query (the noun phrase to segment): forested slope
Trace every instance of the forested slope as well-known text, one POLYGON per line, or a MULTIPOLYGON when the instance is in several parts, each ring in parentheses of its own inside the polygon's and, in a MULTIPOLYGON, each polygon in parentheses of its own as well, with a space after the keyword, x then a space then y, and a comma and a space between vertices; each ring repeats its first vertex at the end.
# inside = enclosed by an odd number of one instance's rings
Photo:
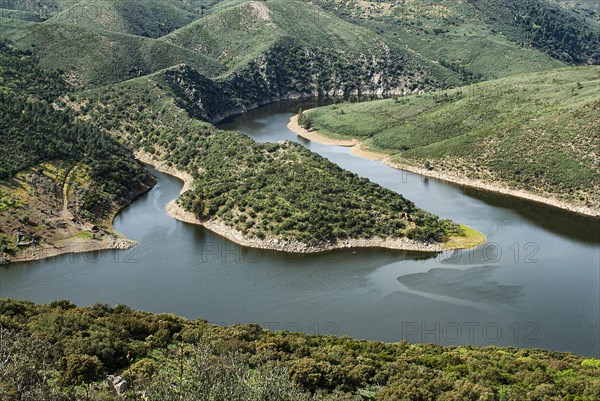
MULTIPOLYGON (((179 203, 200 219, 226 225, 246 237, 278 242, 293 242, 296 250, 320 250, 347 239, 407 239, 411 245, 437 251, 453 236, 460 236, 463 232, 459 226, 423 211, 400 195, 347 172, 300 146, 291 144, 259 144, 240 134, 219 131, 211 125, 192 118, 190 110, 182 109, 182 99, 171 92, 172 87, 165 80, 141 78, 120 85, 82 93, 75 92, 55 74, 47 74, 36 65, 32 57, 4 46, 3 79, 7 88, 1 96, 3 112, 2 137, 7 146, 0 157, 5 184, 3 213, 6 217, 2 228, 4 249, 18 259, 33 246, 49 246, 73 237, 86 222, 98 224, 106 231, 110 231, 110 221, 116 210, 146 188, 140 181, 148 181, 147 174, 133 158, 132 152, 146 151, 158 161, 165 160, 192 175, 197 182, 179 203), (296 196, 300 188, 305 188, 303 197, 296 196), (51 221, 52 230, 47 230, 45 220, 51 221), (58 226, 65 228, 55 235, 58 226)), ((281 250, 293 249, 282 245, 281 250)))
POLYGON ((400 2, 390 1, 316 0, 316 4, 346 20, 370 28, 386 39, 387 44, 405 47, 430 60, 436 60, 442 65, 472 80, 489 79, 535 71, 541 71, 557 67, 563 62, 578 64, 598 63, 600 29, 598 24, 593 21, 600 12, 592 3, 580 2, 562 2, 563 7, 541 0, 467 1, 463 2, 447 1, 416 0, 400 2))
MULTIPOLYGON (((525 47, 524 23, 514 28, 510 13, 505 7, 483 4, 480 8, 468 3, 444 2, 436 4, 421 0, 398 6, 388 2, 356 2, 325 0, 316 2, 321 8, 306 2, 294 1, 155 2, 145 1, 113 3, 101 0, 42 3, 43 23, 27 23, 4 19, 0 25, 0 36, 25 49, 36 48, 43 66, 61 69, 83 84, 100 85, 128 79, 182 63, 188 64, 209 78, 222 74, 229 82, 241 71, 242 80, 251 81, 250 92, 258 94, 259 103, 270 100, 261 86, 272 84, 276 77, 280 90, 298 93, 298 86, 287 77, 294 72, 294 67, 305 66, 302 77, 314 93, 328 94, 323 85, 337 86, 335 94, 378 93, 427 90, 514 73, 552 68, 562 65, 538 50, 525 47), (334 77, 314 77, 319 68, 330 72, 334 77), (306 64, 297 64, 299 56, 305 57, 306 64), (268 55, 277 54, 276 64, 268 55), (277 77, 271 75, 272 70, 279 70, 277 77)), ((537 9, 541 15, 557 9, 561 18, 551 27, 558 33, 544 34, 535 42, 541 50, 558 48, 551 56, 570 62, 588 62, 594 58, 596 32, 587 23, 579 29, 577 15, 572 11, 541 3, 537 9), (581 49, 570 49, 569 41, 559 45, 553 42, 563 33, 574 39, 581 49), (575 52, 586 60, 574 57, 575 52)), ((6 7, 20 8, 9 3, 6 7)))
POLYGON ((151 179, 143 168, 126 149, 105 132, 90 123, 76 120, 73 111, 59 109, 58 98, 69 93, 69 87, 55 74, 46 73, 33 62, 31 57, 0 44, 0 140, 3 145, 0 151, 0 214, 2 221, 0 236, 1 253, 8 252, 14 255, 27 246, 47 247, 81 231, 79 223, 94 222, 109 231, 112 217, 118 208, 128 203, 151 184, 151 179), (77 224, 70 222, 70 218, 76 219, 77 224), (70 201, 70 208, 63 204, 70 201), (60 214, 64 207, 65 214, 60 214))

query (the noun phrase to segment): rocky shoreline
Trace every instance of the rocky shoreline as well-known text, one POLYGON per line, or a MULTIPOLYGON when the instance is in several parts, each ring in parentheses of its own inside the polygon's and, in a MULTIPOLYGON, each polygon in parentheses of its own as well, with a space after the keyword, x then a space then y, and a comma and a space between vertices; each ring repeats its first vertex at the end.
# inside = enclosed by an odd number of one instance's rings
POLYGON ((594 209, 589 207, 570 204, 558 199, 554 198, 550 195, 542 196, 522 190, 512 189, 500 183, 491 183, 480 180, 473 179, 449 172, 443 172, 416 167, 391 161, 389 156, 381 160, 387 165, 394 168, 400 169, 428 177, 467 187, 513 197, 545 205, 564 210, 584 216, 598 218, 600 217, 600 210, 594 209))
POLYGON ((333 243, 315 246, 308 245, 298 241, 269 238, 265 239, 251 238, 217 220, 213 220, 203 221, 197 218, 194 214, 183 209, 176 201, 170 202, 167 206, 167 213, 172 217, 178 220, 186 223, 200 225, 236 244, 251 248, 270 250, 293 253, 318 253, 336 249, 359 248, 383 248, 399 250, 425 252, 437 253, 448 249, 441 244, 437 243, 429 243, 414 241, 406 238, 390 239, 377 238, 367 239, 355 239, 341 240, 333 243))
MULTIPOLYGON (((421 242, 403 238, 387 238, 353 239, 341 240, 334 243, 313 246, 297 241, 272 238, 261 239, 249 237, 218 220, 200 220, 192 213, 184 209, 176 199, 167 204, 166 209, 168 215, 180 221, 190 224, 200 225, 236 244, 247 247, 293 253, 318 253, 336 249, 353 248, 383 248, 399 250, 438 253, 448 249, 444 244, 421 242)), ((155 158, 148 154, 138 151, 135 156, 141 161, 152 166, 157 170, 176 177, 184 182, 180 195, 184 193, 192 187, 193 177, 188 173, 178 170, 155 158)))
MULTIPOLYGON (((192 213, 187 211, 180 206, 175 199, 166 206, 166 210, 169 216, 186 223, 200 225, 221 236, 239 245, 247 247, 293 253, 317 253, 337 249, 360 248, 381 248, 410 251, 437 253, 450 249, 443 244, 416 241, 405 238, 386 238, 352 239, 340 240, 334 243, 325 244, 314 246, 297 241, 272 238, 261 239, 249 237, 218 220, 201 221, 192 213)), ((68 238, 56 244, 32 247, 19 253, 15 256, 0 254, 0 264, 7 264, 32 261, 64 255, 106 250, 125 250, 136 246, 137 242, 123 237, 109 234, 100 239, 68 238)), ((193 183, 193 177, 189 173, 179 170, 154 156, 142 151, 137 151, 134 156, 143 163, 151 165, 157 170, 180 179, 183 183, 180 195, 190 189, 193 183)))
POLYGON ((542 196, 523 190, 512 189, 501 183, 493 183, 472 179, 459 174, 454 174, 450 172, 442 172, 434 170, 430 170, 392 161, 390 155, 365 149, 362 142, 356 139, 354 143, 349 140, 337 140, 315 132, 309 132, 297 124, 297 116, 293 116, 288 125, 288 129, 298 135, 310 140, 327 145, 348 146, 352 146, 351 153, 355 156, 377 161, 381 161, 388 166, 421 175, 427 177, 436 179, 467 187, 518 198, 554 207, 585 216, 590 217, 600 217, 600 210, 594 209, 589 207, 570 204, 555 198, 550 195, 542 196))
POLYGON ((66 254, 73 254, 107 250, 123 250, 130 249, 137 245, 137 242, 124 238, 109 235, 100 240, 70 239, 65 240, 58 244, 52 246, 42 247, 33 247, 16 255, 16 256, 7 260, 5 264, 32 261, 54 257, 66 254))

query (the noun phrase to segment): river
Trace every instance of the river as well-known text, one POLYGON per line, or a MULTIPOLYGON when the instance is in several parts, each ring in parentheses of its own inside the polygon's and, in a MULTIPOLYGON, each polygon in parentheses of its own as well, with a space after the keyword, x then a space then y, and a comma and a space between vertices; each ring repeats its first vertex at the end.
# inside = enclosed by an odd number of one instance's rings
POLYGON ((468 189, 411 174, 351 155, 348 148, 320 145, 297 137, 285 127, 300 106, 308 108, 311 103, 283 102, 256 109, 220 126, 241 131, 258 141, 295 140, 349 170, 405 195, 420 207, 472 227, 485 234, 489 243, 473 250, 449 252, 435 256, 380 249, 341 250, 314 255, 299 255, 243 248, 204 229, 173 220, 164 211, 166 204, 177 196, 182 182, 149 168, 158 179, 157 186, 121 212, 114 221, 115 229, 140 243, 133 250, 92 252, 0 267, 0 296, 45 303, 62 298, 83 306, 96 303, 123 304, 148 311, 172 313, 222 324, 253 322, 274 330, 303 331, 314 334, 331 334, 386 341, 430 342, 448 345, 488 345, 542 348, 600 357, 600 229, 597 221, 519 200, 468 189))

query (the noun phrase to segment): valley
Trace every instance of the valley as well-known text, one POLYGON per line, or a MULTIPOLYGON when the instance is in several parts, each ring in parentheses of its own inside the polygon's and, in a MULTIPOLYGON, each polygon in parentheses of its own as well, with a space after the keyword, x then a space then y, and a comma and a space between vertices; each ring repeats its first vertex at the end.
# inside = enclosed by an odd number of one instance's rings
POLYGON ((0 2, 0 357, 0 400, 197 400, 519 400, 593 401, 600 390, 600 238, 598 230, 600 181, 600 11, 594 2, 562 0, 418 0, 396 1, 329 0, 5 0, 0 2))

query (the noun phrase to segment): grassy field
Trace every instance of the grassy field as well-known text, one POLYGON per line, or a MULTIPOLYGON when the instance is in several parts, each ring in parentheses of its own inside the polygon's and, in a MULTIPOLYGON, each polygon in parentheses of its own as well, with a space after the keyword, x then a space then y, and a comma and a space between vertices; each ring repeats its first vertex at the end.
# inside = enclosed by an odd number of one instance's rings
POLYGON ((365 140, 365 148, 393 155, 391 161, 442 172, 451 172, 461 176, 493 182, 501 182, 513 188, 522 189, 541 194, 550 194, 574 204, 598 208, 600 203, 596 195, 600 186, 599 154, 600 150, 600 122, 598 118, 600 78, 600 67, 584 67, 558 70, 512 77, 442 92, 355 104, 339 104, 307 112, 313 128, 326 135, 334 134, 338 137, 355 137, 365 140))
POLYGON ((477 231, 467 226, 459 225, 459 227, 462 231, 462 235, 452 237, 450 241, 447 242, 446 247, 449 249, 467 249, 481 244, 485 242, 485 236, 477 231))

